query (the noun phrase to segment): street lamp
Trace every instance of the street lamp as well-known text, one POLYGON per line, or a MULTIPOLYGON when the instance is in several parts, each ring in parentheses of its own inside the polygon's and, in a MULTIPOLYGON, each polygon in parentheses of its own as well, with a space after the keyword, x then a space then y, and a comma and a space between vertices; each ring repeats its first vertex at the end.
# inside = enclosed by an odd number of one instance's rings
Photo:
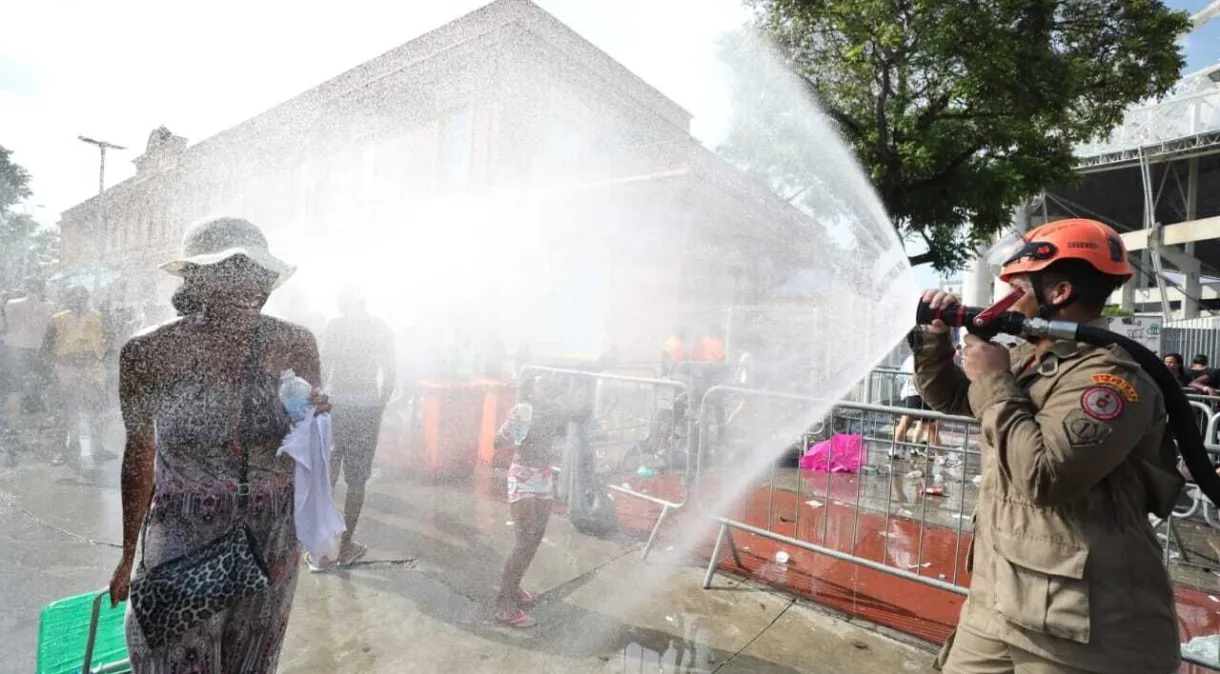
POLYGON ((80 141, 98 146, 100 153, 98 205, 98 247, 97 264, 94 293, 100 290, 102 279, 102 260, 105 246, 106 226, 105 189, 104 183, 105 161, 107 149, 123 150, 127 148, 105 141, 97 140, 83 136, 77 136, 80 141))

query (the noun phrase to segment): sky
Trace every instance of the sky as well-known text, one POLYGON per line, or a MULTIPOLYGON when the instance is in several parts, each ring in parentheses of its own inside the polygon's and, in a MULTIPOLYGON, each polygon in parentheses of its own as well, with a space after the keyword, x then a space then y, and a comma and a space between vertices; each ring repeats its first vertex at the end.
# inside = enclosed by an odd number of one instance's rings
MULTIPOLYGON (((103 3, 78 0, 0 1, 9 29, 0 45, 0 140, 34 176, 35 203, 46 206, 39 218, 53 223, 57 213, 91 195, 97 190, 98 150, 77 140, 79 134, 129 147, 108 159, 106 185, 113 185, 135 172, 130 160, 142 153, 150 131, 163 124, 192 144, 252 117, 332 77, 486 4, 486 0, 408 1, 347 0, 338 14, 332 2, 324 5, 273 0, 217 0, 207 3, 167 3, 150 0, 119 0, 103 3)), ((736 2, 707 0, 703 11, 690 13, 690 0, 653 3, 643 0, 592 3, 587 0, 542 0, 537 3, 688 109, 706 107, 707 87, 684 77, 693 60, 711 47, 705 36, 746 21, 748 12, 736 2), (668 37, 677 23, 683 23, 686 36, 668 37)))
MULTIPOLYGON (((44 224, 55 223, 59 212, 92 195, 97 188, 98 150, 76 139, 80 134, 128 147, 108 155, 106 185, 111 186, 135 173, 131 161, 142 152, 150 131, 161 124, 194 143, 237 124, 352 67, 486 4, 484 0, 448 0, 444 2, 347 0, 337 13, 332 2, 271 0, 213 0, 207 3, 167 3, 150 0, 43 0, 36 2, 0 0, 0 12, 6 19, 5 39, 0 44, 0 142, 32 173, 35 195, 25 207, 44 224)), ((692 12, 689 0, 591 2, 587 0, 540 0, 542 6, 661 91, 696 114, 693 133, 710 143, 724 130, 717 116, 716 90, 707 80, 688 76, 694 62, 707 56, 710 35, 743 22, 748 13, 734 0, 698 0, 699 11, 692 12)), ((1220 60, 1220 19, 1183 41, 1190 72, 1220 60)), ((1209 0, 1169 0, 1171 6, 1193 12, 1205 6, 1209 0)))
MULTIPOLYGON (((1187 72, 1192 72, 1220 62, 1220 19, 1214 19, 1196 32, 1185 38, 1185 49, 1187 60, 1187 72)), ((1168 4, 1172 7, 1194 14, 1201 10, 1209 4, 1212 0, 1169 0, 1168 4)))

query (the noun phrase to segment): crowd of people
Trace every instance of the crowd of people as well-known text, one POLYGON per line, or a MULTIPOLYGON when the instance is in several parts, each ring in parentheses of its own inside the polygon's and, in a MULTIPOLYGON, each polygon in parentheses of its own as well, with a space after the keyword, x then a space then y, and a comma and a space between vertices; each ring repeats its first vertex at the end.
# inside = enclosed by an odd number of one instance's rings
MULTIPOLYGON (((355 535, 373 465, 383 414, 399 378, 394 332, 386 322, 372 315, 359 291, 348 287, 339 292, 339 316, 312 329, 264 313, 267 300, 296 270, 272 254, 260 229, 244 219, 218 218, 196 223, 186 232, 182 255, 161 268, 183 279, 171 302, 179 317, 130 336, 118 349, 118 392, 126 438, 122 460, 123 543, 121 557, 109 584, 112 602, 129 599, 126 642, 134 671, 272 672, 276 669, 301 565, 318 574, 353 564, 369 550, 355 535), (344 529, 333 557, 302 554, 294 518, 294 459, 278 451, 293 427, 276 383, 290 371, 314 387, 308 401, 317 414, 328 413, 334 430, 328 486, 345 481, 344 529), (208 567, 227 555, 232 572, 208 575, 208 567), (154 590, 159 583, 175 585, 169 594, 154 590)), ((572 378, 535 377, 522 385, 518 403, 496 437, 498 444, 514 452, 505 490, 517 527, 517 544, 506 562, 495 618, 510 628, 530 627, 533 597, 520 583, 543 537, 556 487, 551 468, 569 423, 589 417, 592 398, 575 390, 572 378)), ((47 319, 48 342, 38 350, 63 367, 92 368, 105 360, 99 316, 85 319, 84 295, 76 293, 66 310, 47 319)), ((483 358, 484 367, 503 368, 496 358, 483 358)))
POLYGON ((0 303, 0 402, 3 408, 0 423, 4 459, 12 465, 23 454, 49 460, 52 464, 77 463, 84 454, 96 461, 114 460, 117 455, 107 447, 107 426, 116 403, 119 346, 139 328, 146 318, 122 307, 106 305, 95 309, 89 291, 78 285, 65 287, 52 300, 41 281, 27 279, 23 291, 7 293, 0 303), (88 430, 87 436, 81 433, 82 426, 88 430))
POLYGON ((1190 393, 1199 393, 1210 396, 1214 396, 1220 388, 1220 370, 1209 367, 1209 357, 1205 354, 1199 354, 1193 357, 1189 367, 1185 366, 1183 356, 1177 352, 1164 355, 1164 363, 1177 378, 1182 387, 1190 393))
MULTIPOLYGON (((172 301, 179 317, 134 334, 113 329, 82 288, 70 288, 53 305, 35 283, 4 305, 6 430, 13 418, 47 411, 55 420, 61 453, 80 441, 81 420, 88 426, 114 361, 126 439, 122 459, 122 554, 110 583, 112 602, 131 598, 126 637, 134 671, 271 672, 278 662, 301 565, 318 574, 357 562, 369 549, 355 538, 383 415, 398 380, 394 333, 351 288, 340 293, 339 317, 314 330, 267 315, 262 308, 296 268, 272 255, 262 231, 244 219, 218 218, 194 224, 186 233, 182 255, 162 268, 183 280, 172 301), (334 558, 302 556, 294 519, 294 458, 277 452, 293 427, 276 383, 290 370, 313 386, 307 402, 333 419, 330 487, 346 479, 345 529, 334 558), (204 572, 220 558, 240 571, 213 577, 204 572), (155 591, 156 582, 176 585, 173 594, 155 591)), ((1147 515, 1166 517, 1183 483, 1165 455, 1165 400, 1147 372, 1120 350, 1046 337, 1011 349, 969 335, 957 351, 946 325, 938 321, 910 332, 912 382, 907 404, 980 419, 983 463, 971 551, 972 588, 957 629, 938 660, 945 672, 1018 671, 1175 672, 1179 659, 1173 592, 1147 515)), ((507 627, 529 628, 534 597, 520 585, 545 534, 556 489, 554 466, 568 428, 589 418, 593 398, 570 378, 545 374, 522 381, 517 402, 495 439, 514 452, 505 485, 517 539, 504 567, 494 616, 507 627)), ((1131 274, 1120 238, 1100 222, 1073 220, 1043 226, 1005 263, 1001 279, 1026 293, 1013 308, 1027 316, 1056 315, 1079 324, 1095 321, 1109 294, 1131 274)), ((729 372, 722 337, 711 333, 692 346, 680 330, 663 345, 663 375, 711 382, 699 372, 729 372)), ((1180 355, 1164 357, 1184 386, 1210 395, 1220 380, 1203 355, 1185 369, 1180 355)), ((941 291, 928 291, 923 300, 939 311, 958 301, 941 291)))

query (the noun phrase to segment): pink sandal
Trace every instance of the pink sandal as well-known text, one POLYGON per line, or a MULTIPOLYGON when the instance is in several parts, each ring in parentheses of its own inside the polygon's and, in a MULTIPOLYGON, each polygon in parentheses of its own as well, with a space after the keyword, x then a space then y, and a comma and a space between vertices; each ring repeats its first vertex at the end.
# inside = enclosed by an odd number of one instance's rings
POLYGON ((519 589, 518 601, 521 607, 526 608, 532 608, 536 602, 535 597, 530 593, 523 589, 519 589))
POLYGON ((518 609, 513 612, 508 614, 497 614, 496 619, 500 624, 515 628, 527 628, 535 625, 534 619, 528 615, 525 611, 518 609))

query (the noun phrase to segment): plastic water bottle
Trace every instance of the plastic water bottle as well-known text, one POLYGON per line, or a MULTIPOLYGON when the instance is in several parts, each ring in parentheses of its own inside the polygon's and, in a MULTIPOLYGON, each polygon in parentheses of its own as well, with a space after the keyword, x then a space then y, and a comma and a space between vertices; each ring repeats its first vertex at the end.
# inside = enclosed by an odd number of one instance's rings
POLYGON ((946 459, 943 455, 935 457, 933 464, 933 475, 934 483, 939 484, 943 482, 943 471, 946 463, 946 459))
POLYGON ((528 435, 533 411, 532 406, 528 403, 520 403, 515 411, 516 417, 516 422, 513 427, 513 438, 515 446, 520 446, 525 440, 528 435))
POLYGON ((309 382, 297 376, 293 370, 284 370, 280 376, 279 397, 289 417, 294 423, 300 421, 306 417, 310 403, 313 387, 309 382))

